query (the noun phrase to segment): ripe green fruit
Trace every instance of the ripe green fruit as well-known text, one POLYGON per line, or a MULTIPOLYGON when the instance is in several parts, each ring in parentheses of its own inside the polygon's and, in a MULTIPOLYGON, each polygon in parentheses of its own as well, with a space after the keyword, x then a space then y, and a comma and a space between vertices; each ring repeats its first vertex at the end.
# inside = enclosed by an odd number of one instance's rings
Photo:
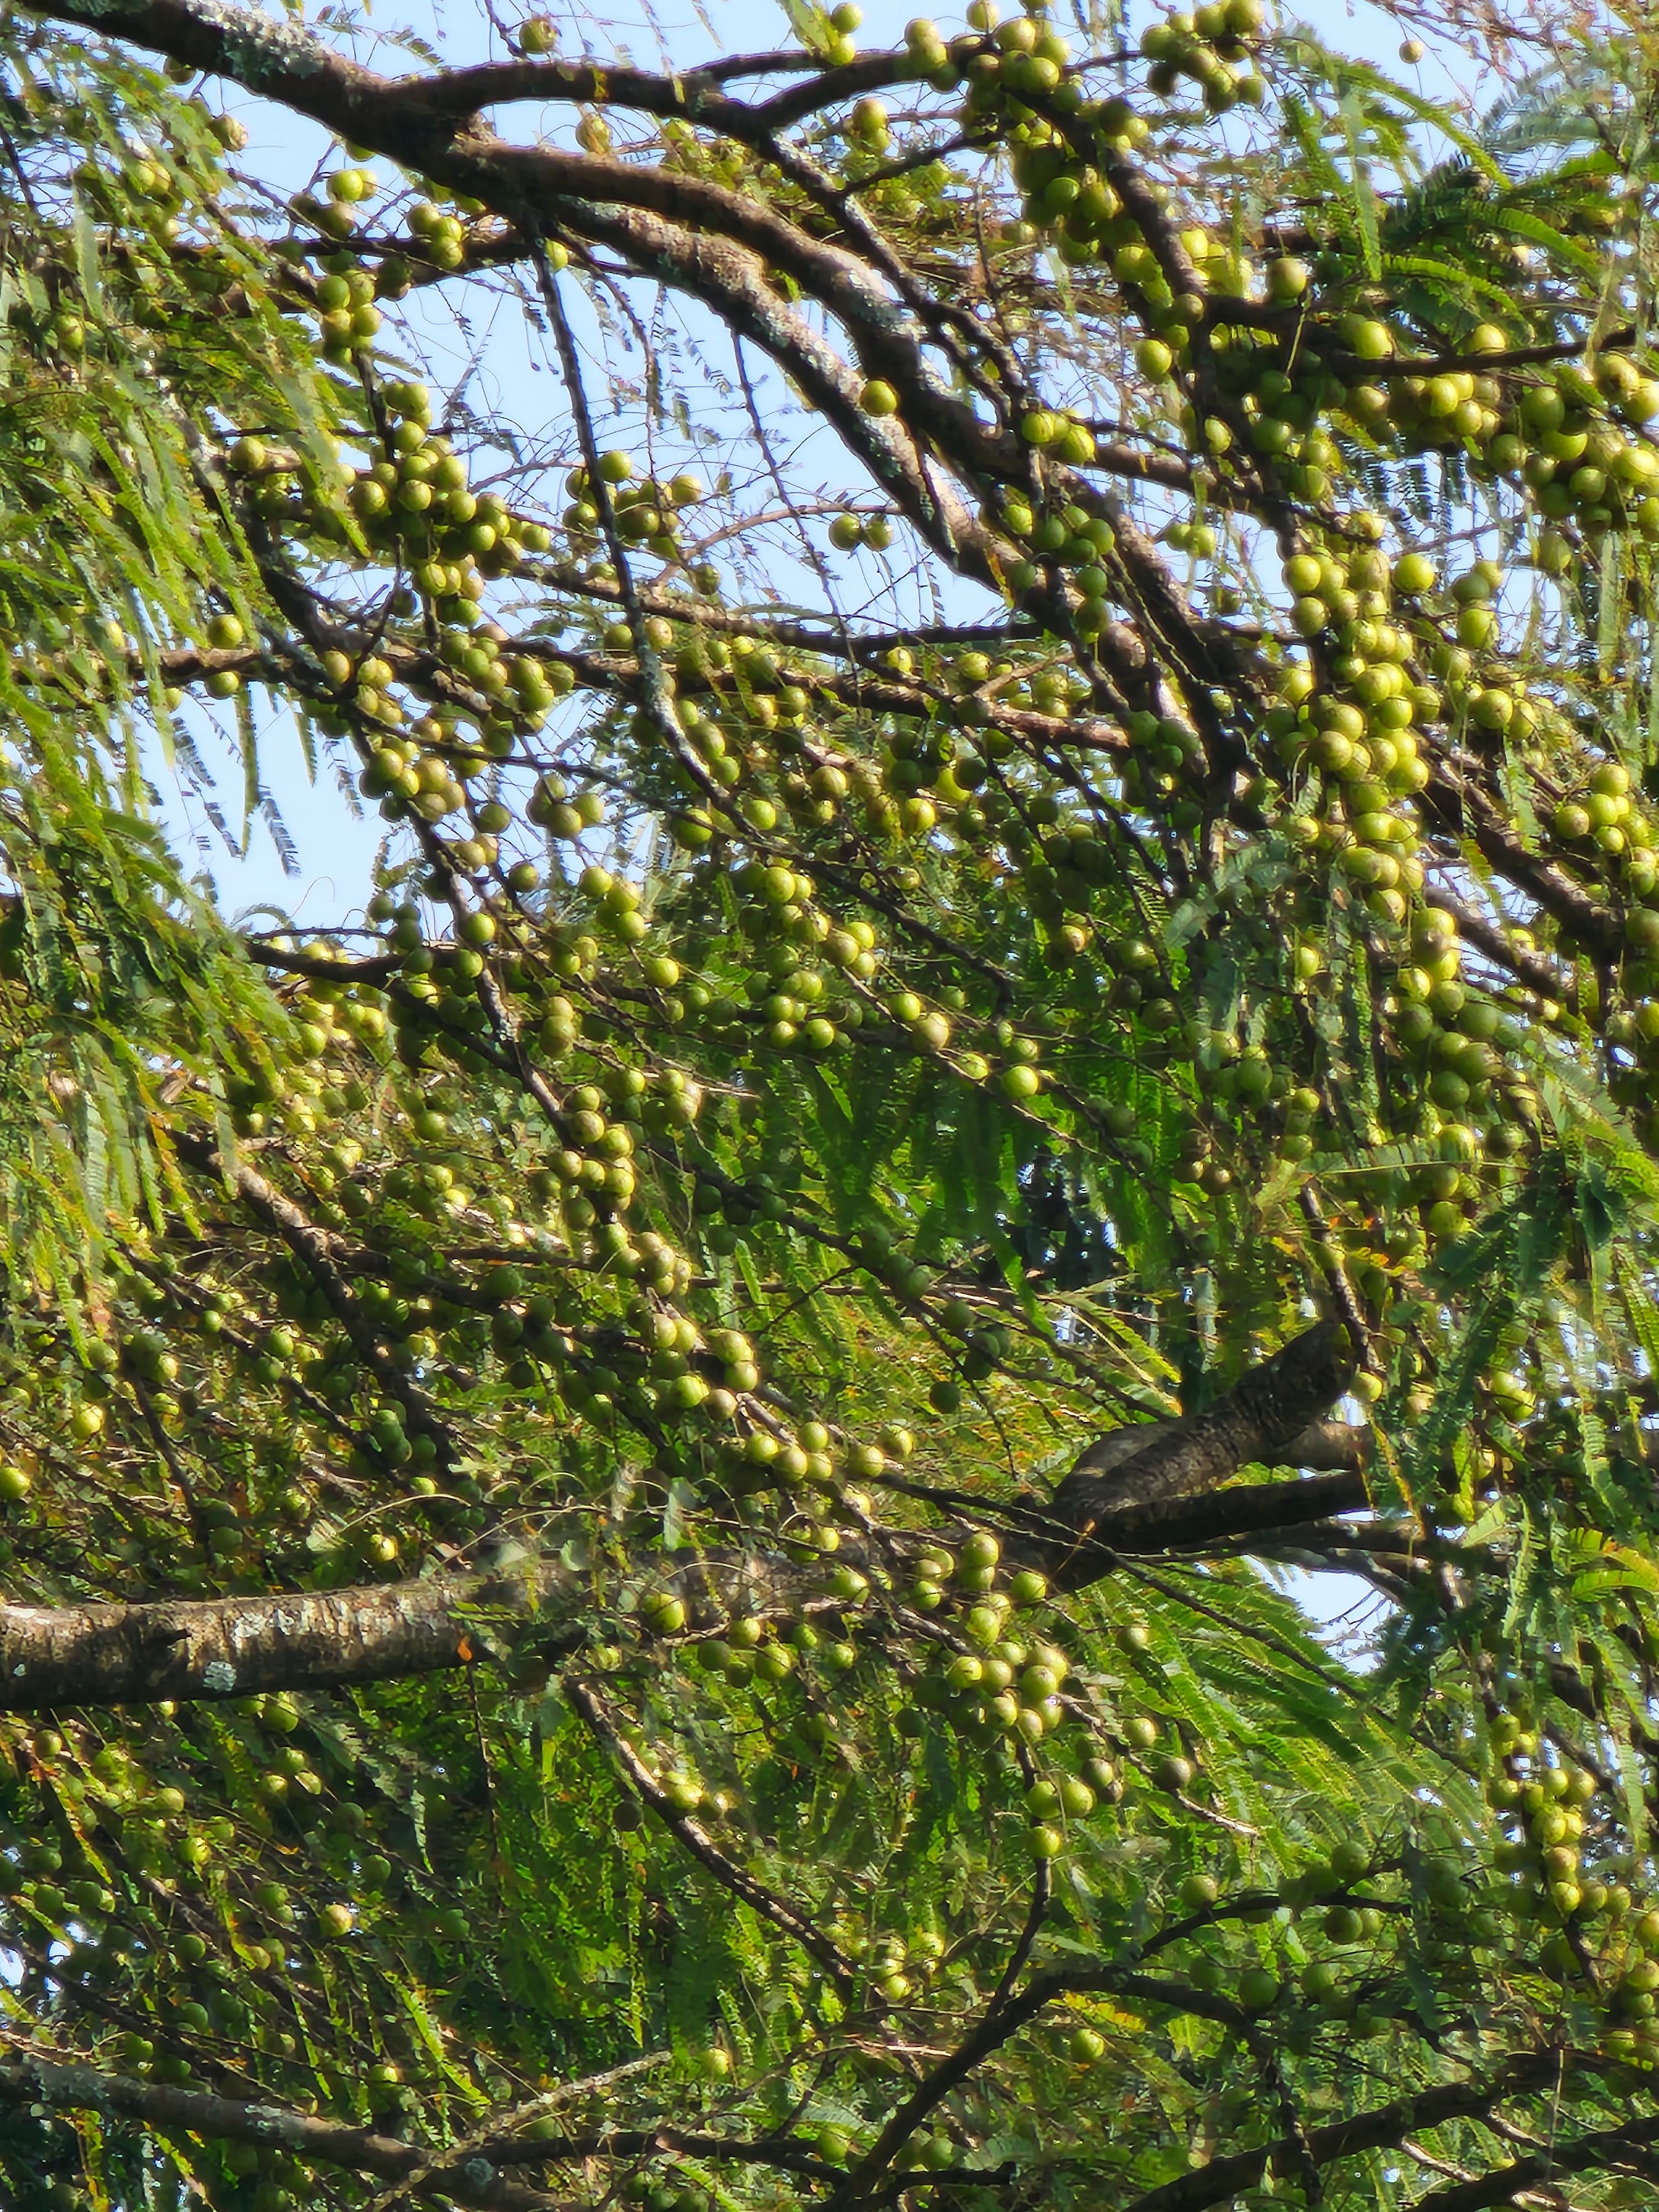
POLYGON ((1358 359, 1370 361, 1387 359, 1395 350, 1393 336, 1388 326, 1376 319, 1355 314, 1343 316, 1339 325, 1339 335, 1349 351, 1358 359))
POLYGON ((1242 2009, 1251 2014, 1260 2014, 1270 2009, 1278 1999, 1280 1985, 1277 1976, 1267 1968, 1259 1966, 1248 1969, 1241 1975, 1237 1986, 1237 2000, 1242 2009))
POLYGON ((1361 1878, 1370 1869, 1370 1852, 1366 1844, 1349 1838, 1338 1843, 1330 1852, 1330 1864, 1333 1874, 1339 1886, 1346 1887, 1361 1878))
POLYGON ((1068 2039, 1067 2047, 1068 2054, 1074 2062, 1080 2063, 1092 2063, 1103 2056, 1106 2047, 1104 2039, 1096 2029, 1085 2026, 1074 2029, 1068 2039))
POLYGON ((1282 573, 1286 588, 1297 599, 1311 596, 1319 591, 1323 574, 1320 560, 1308 554, 1295 554, 1285 562, 1282 573))

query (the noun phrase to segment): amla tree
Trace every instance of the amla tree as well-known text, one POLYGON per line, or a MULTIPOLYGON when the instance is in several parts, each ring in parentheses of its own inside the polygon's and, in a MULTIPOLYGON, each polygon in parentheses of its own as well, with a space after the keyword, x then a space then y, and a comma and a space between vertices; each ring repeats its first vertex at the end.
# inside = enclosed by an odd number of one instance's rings
POLYGON ((794 11, 802 46, 656 74, 493 19, 497 59, 392 78, 233 0, 69 0, 6 23, 0 529, 5 1293, 0 1719, 0 2192, 20 2207, 362 2205, 945 2208, 1647 2202, 1659 2172, 1653 1437, 1659 920, 1650 198, 1653 49, 1645 21, 1534 26, 1556 58, 1479 125, 1231 0, 1079 45, 1036 14, 857 49, 857 9, 794 11), (208 783, 206 700, 248 753, 273 701, 389 825, 374 896, 309 936, 228 924, 155 830, 145 763, 208 783), (422 358, 434 299, 528 334, 551 417, 525 430, 422 358), (183 88, 202 72, 326 128, 342 149, 289 205, 235 174, 240 129, 183 88), (1378 1666, 1347 1672, 1259 1563, 1341 1566, 1388 1601, 1378 1666))

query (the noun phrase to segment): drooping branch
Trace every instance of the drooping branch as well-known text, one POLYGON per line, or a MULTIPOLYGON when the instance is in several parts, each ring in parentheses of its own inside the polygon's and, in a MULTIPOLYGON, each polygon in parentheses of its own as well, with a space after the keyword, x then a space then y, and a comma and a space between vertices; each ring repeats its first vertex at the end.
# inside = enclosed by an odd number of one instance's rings
POLYGON ((833 1941, 786 1899, 760 1883, 718 1848, 696 1818, 678 1809, 616 1724, 603 1702, 588 1685, 572 1680, 566 1684, 567 1696, 586 1723, 623 1769, 635 1790, 659 1820, 720 1885, 803 1948, 844 1991, 854 1985, 855 1969, 833 1941))
POLYGON ((427 1393, 393 1360, 340 1267, 329 1236, 309 1219, 303 1209, 244 1158, 222 1157, 207 1140, 187 1130, 174 1133, 173 1141, 181 1157, 203 1172, 221 1176, 262 1225, 281 1238, 321 1291, 360 1360, 382 1391, 398 1404, 410 1431, 429 1437, 441 1468, 451 1466, 456 1454, 449 1431, 427 1393))
POLYGON ((0 2103, 43 2106, 55 2111, 91 2112, 143 2121, 153 2129, 285 2150, 306 2160, 402 2183, 411 2194, 489 2212, 561 2212, 567 2200, 531 2185, 502 2179, 483 2156, 434 2165, 430 2152, 370 2130, 345 2126, 276 2106, 238 2101, 202 2091, 132 2079, 34 2054, 20 2052, 0 2057, 0 2103))

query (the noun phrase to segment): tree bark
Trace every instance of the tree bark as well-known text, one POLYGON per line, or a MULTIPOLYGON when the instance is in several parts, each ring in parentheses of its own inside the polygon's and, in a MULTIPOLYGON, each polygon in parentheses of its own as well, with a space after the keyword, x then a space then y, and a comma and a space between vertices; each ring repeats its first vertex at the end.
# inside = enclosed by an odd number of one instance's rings
POLYGON ((82 2065, 60 2063, 49 2057, 18 2055, 0 2058, 0 2100, 137 2118, 161 2130, 289 2150, 301 2157, 401 2183, 409 2194, 490 2212, 558 2212, 569 2201, 538 2188, 501 2179, 483 2156, 462 2157, 451 2164, 443 2152, 405 2143, 371 2130, 344 2126, 277 2106, 238 2101, 204 2091, 133 2080, 82 2065))
POLYGON ((0 1603, 0 1710, 15 1712, 71 1706, 249 1695, 263 1690, 319 1688, 406 1677, 456 1667, 483 1653, 479 1632, 490 1620, 525 1621, 549 1610, 549 1642, 573 1647, 581 1640, 585 1593, 574 1575, 540 1561, 520 1576, 483 1571, 326 1591, 256 1595, 188 1602, 111 1603, 46 1607, 0 1603))
POLYGON ((1354 1351, 1343 1325, 1327 1320, 1303 1334, 1243 1377, 1237 1386, 1202 1413, 1118 1429, 1087 1448, 1056 1490, 1047 1510, 1044 1544, 1049 1571, 1068 1583, 1092 1578, 1086 1553, 1104 1541, 1103 1525, 1118 1516, 1213 1492, 1240 1466, 1273 1463, 1344 1394, 1355 1371, 1354 1351))
MULTIPOLYGON (((538 1651, 554 1657, 579 1649, 592 1631, 592 1598, 585 1578, 544 1559, 514 1571, 449 1572, 398 1583, 191 1601, 42 1607, 0 1602, 0 1712, 247 1695, 272 1689, 314 1690, 442 1672, 484 1656, 490 1624, 533 1631, 538 1651)), ((1010 1539, 1007 1556, 1038 1561, 1063 1588, 1079 1588, 1110 1572, 1116 1555, 1184 1548, 1304 1525, 1366 1504, 1361 1432, 1307 1425, 1345 1389, 1351 1368, 1340 1330, 1322 1323, 1261 1364, 1203 1414, 1116 1430, 1085 1451, 1046 1506, 1021 1516, 1029 1533, 1010 1539), (1337 1470, 1307 1480, 1220 1488, 1240 1465, 1274 1459, 1303 1443, 1337 1470)), ((688 1598, 726 1608, 742 1599, 781 1613, 819 1589, 809 1569, 789 1569, 781 1561, 703 1555, 675 1575, 688 1598)))

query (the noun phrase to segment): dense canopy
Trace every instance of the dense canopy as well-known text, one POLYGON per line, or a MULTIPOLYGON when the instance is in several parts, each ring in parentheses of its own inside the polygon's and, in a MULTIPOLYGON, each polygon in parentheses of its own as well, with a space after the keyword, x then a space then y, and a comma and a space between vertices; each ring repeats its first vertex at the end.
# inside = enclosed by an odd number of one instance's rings
POLYGON ((1478 60, 1426 7, 1386 70, 1246 0, 1125 23, 969 11, 861 46, 858 8, 793 5, 776 50, 644 66, 595 21, 478 13, 449 61, 328 10, 316 30, 224 0, 70 0, 0 22, 0 2199, 24 2212, 390 2212, 396 2204, 721 2212, 1644 2204, 1659 2188, 1659 350, 1652 349, 1655 33, 1638 10, 1480 18, 1478 60), (379 809, 381 857, 331 911, 232 916, 179 826, 284 836, 264 785, 281 747, 310 763, 306 829, 379 809), (1364 1650, 1310 1626, 1287 1566, 1363 1577, 1377 1608, 1364 1650), (305 189, 249 161, 242 121, 328 147, 305 189))

